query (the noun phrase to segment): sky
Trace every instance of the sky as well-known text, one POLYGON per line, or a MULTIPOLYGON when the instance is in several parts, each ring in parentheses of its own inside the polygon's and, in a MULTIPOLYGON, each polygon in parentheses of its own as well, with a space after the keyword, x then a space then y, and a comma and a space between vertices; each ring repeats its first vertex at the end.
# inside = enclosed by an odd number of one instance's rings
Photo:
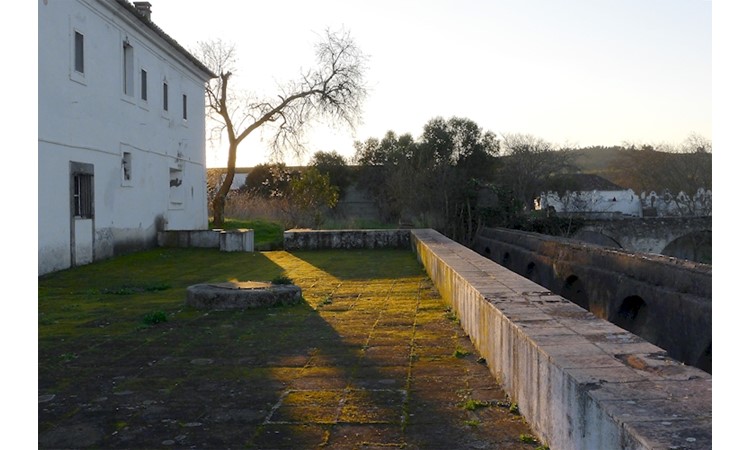
MULTIPOLYGON (((297 78, 301 70, 314 65, 314 46, 324 29, 347 30, 368 58, 366 78, 369 93, 363 107, 363 121, 355 131, 320 126, 309 131, 307 153, 302 159, 287 158, 287 164, 305 164, 316 150, 335 151, 347 157, 353 156, 353 141, 383 137, 388 130, 419 136, 425 124, 434 117, 461 117, 471 119, 484 129, 500 136, 510 133, 530 134, 562 146, 620 145, 625 142, 679 144, 693 132, 712 139, 712 2, 703 0, 545 0, 483 1, 414 0, 344 1, 333 0, 260 2, 244 0, 151 0, 153 21, 183 46, 193 50, 198 42, 219 39, 236 46, 238 60, 234 83, 243 89, 270 96, 277 92, 276 83, 297 78)), ((240 145, 237 166, 252 166, 268 160, 268 150, 257 137, 240 145)), ((226 149, 221 141, 207 143, 207 166, 226 166, 226 149)))
MULTIPOLYGON (((352 155, 351 142, 384 135, 387 130, 418 136, 424 124, 433 117, 466 117, 494 133, 528 133, 558 144, 615 145, 624 142, 679 142, 693 131, 713 139, 714 165, 714 251, 714 379, 714 442, 717 448, 732 448, 745 422, 734 408, 749 401, 743 354, 750 304, 744 300, 746 267, 737 261, 746 253, 747 242, 737 236, 746 207, 734 193, 746 189, 747 169, 745 165, 750 90, 748 2, 728 0, 571 0, 357 1, 151 0, 154 22, 188 49, 199 41, 221 38, 237 45, 243 67, 238 79, 247 77, 251 86, 273 89, 273 81, 296 77, 299 68, 311 64, 312 46, 323 29, 347 27, 364 52, 370 55, 368 79, 371 91, 364 110, 364 122, 354 134, 321 129, 311 141, 311 153, 319 149, 352 155)), ((3 330, 5 356, 18 370, 8 372, 3 394, 11 398, 16 422, 20 411, 26 419, 6 441, 26 445, 37 414, 35 391, 37 316, 29 286, 35 285, 37 268, 27 238, 38 232, 37 205, 23 199, 36 197, 36 183, 30 184, 26 170, 6 170, 3 187, 12 206, 3 231, 10 238, 5 253, 13 268, 4 275, 13 300, 5 308, 10 321, 3 330)), ((5 86, 15 86, 5 96, 6 152, 10 169, 36 165, 34 120, 38 106, 36 69, 37 57, 33 49, 37 41, 35 2, 23 2, 16 6, 28 27, 5 27, 5 42, 19 42, 19 28, 27 45, 9 45, 4 49, 14 68, 2 74, 5 86)), ((241 149, 240 164, 253 166, 268 156, 260 142, 241 149)), ((218 144, 207 150, 209 167, 223 166, 225 157, 218 144)))

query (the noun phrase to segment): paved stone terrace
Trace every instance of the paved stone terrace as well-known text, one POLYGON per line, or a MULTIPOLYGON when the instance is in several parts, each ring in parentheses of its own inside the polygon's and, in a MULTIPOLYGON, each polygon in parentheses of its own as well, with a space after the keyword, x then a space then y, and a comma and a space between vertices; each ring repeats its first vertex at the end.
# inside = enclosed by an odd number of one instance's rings
MULTIPOLYGON (((160 292, 137 292, 114 300, 83 294, 80 303, 89 297, 100 304, 85 308, 85 319, 74 323, 71 316, 60 315, 53 321, 52 306, 40 300, 39 448, 256 448, 256 449, 534 449, 541 445, 527 440, 533 434, 497 384, 412 254, 406 250, 267 252, 262 254, 230 256, 236 263, 269 264, 282 268, 302 289, 305 298, 303 305, 233 312, 191 311, 179 302, 185 286, 160 292), (127 315, 128 307, 106 308, 104 302, 140 302, 168 309, 169 321, 144 328, 129 328, 118 322, 117 311, 127 315), (71 317, 71 326, 53 333, 42 332, 45 325, 71 317)), ((182 250, 159 250, 173 265, 188 259, 179 256, 182 250)), ((56 289, 40 278, 40 293, 56 289)), ((193 279, 200 276, 195 266, 188 270, 193 279)), ((139 273, 160 270, 142 266, 139 273)), ((219 257, 215 251, 207 260, 219 257)))

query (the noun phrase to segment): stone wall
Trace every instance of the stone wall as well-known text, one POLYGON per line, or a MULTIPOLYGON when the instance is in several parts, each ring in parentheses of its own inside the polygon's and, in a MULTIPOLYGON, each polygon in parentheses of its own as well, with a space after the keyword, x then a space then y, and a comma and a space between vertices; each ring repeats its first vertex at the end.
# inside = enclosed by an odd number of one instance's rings
POLYGON ((711 355, 712 307, 711 266, 664 256, 623 251, 556 237, 504 229, 486 229, 479 234, 473 247, 480 254, 572 301, 596 315, 634 333, 668 351, 671 357, 710 372, 712 360, 711 355))
MULTIPOLYGON (((498 382, 511 397, 528 423, 551 449, 643 450, 670 449, 710 449, 712 441, 711 375, 699 369, 679 363, 667 355, 666 351, 615 325, 599 318, 569 300, 449 239, 433 230, 382 230, 326 232, 295 230, 285 237, 285 249, 352 248, 374 248, 375 243, 390 242, 401 248, 405 236, 444 300, 450 306, 498 382)), ((669 273, 652 273, 651 282, 662 283, 669 273)), ((546 244, 537 243, 542 254, 546 244)))
POLYGON ((410 248, 410 230, 402 229, 370 230, 306 230, 288 230, 284 232, 284 249, 289 251, 311 249, 364 249, 387 248, 410 248))
POLYGON ((668 357, 664 350, 594 315, 562 297, 431 230, 413 230, 413 246, 432 281, 459 318, 463 327, 497 379, 517 404, 524 418, 552 449, 710 449, 712 444, 711 393, 712 378, 708 373, 680 363, 668 357))

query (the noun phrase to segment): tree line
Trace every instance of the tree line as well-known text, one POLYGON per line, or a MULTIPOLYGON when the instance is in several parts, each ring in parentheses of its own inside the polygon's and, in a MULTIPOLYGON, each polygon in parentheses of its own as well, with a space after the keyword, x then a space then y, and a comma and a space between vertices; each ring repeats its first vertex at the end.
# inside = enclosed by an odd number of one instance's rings
MULTIPOLYGON (((281 164, 261 165, 247 177, 245 192, 274 201, 285 212, 293 226, 318 226, 326 210, 334 206, 348 183, 354 182, 374 200, 383 221, 431 227, 460 242, 468 243, 481 226, 502 226, 554 233, 556 225, 543 222, 542 229, 524 213, 534 210, 534 200, 543 190, 575 190, 575 186, 561 184, 562 174, 577 172, 574 149, 562 148, 529 134, 511 134, 500 137, 483 129, 470 119, 437 117, 426 123, 419 137, 389 131, 382 137, 356 142, 354 161, 346 161, 334 152, 317 152, 310 167, 295 173, 281 164), (357 169, 344 169, 351 162, 357 169)), ((217 125, 212 135, 223 136, 229 146, 226 175, 208 188, 213 226, 222 227, 224 220, 224 210, 235 173, 239 146, 251 133, 264 133, 275 155, 304 152, 304 133, 320 119, 355 128, 360 119, 362 104, 368 93, 365 77, 367 59, 346 30, 335 32, 327 30, 315 48, 317 64, 301 71, 298 78, 279 86, 277 95, 268 96, 240 93, 232 83, 235 64, 235 47, 220 41, 202 42, 196 52, 207 66, 218 75, 206 85, 207 115, 217 125)), ((681 148, 684 158, 673 158, 675 149, 652 145, 630 146, 609 174, 610 180, 635 189, 690 191, 700 186, 710 190, 711 142, 694 134, 681 148)))

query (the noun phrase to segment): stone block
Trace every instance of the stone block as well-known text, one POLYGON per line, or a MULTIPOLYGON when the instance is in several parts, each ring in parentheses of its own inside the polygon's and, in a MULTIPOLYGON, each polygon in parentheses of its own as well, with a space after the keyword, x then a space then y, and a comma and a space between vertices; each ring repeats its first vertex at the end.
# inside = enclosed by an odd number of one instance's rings
POLYGON ((220 232, 220 251, 227 252, 254 252, 254 230, 250 229, 237 229, 235 230, 224 230, 220 232))

